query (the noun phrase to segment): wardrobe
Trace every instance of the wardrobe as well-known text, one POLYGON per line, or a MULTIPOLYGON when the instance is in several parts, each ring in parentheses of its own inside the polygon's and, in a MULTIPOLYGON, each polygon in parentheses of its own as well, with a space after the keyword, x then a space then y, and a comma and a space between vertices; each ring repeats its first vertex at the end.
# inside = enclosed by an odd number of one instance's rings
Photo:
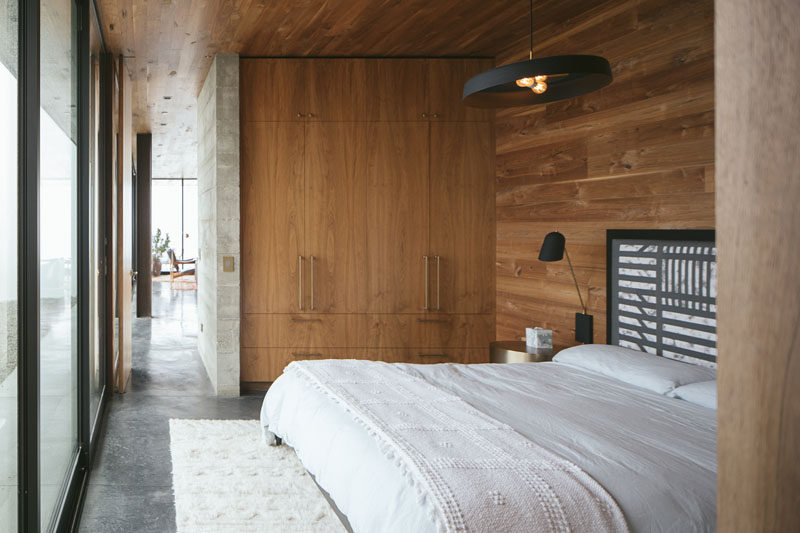
POLYGON ((486 59, 245 59, 240 62, 241 194, 241 380, 248 383, 272 382, 292 360, 323 358, 353 358, 415 363, 456 362, 488 362, 488 344, 494 337, 494 204, 494 153, 493 112, 461 105, 461 90, 466 79, 493 65, 486 59))

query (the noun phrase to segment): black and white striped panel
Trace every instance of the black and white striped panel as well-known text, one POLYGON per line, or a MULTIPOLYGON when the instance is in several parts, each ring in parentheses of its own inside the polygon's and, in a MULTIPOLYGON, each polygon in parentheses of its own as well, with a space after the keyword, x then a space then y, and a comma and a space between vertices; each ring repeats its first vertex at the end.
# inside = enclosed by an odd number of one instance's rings
POLYGON ((610 307, 611 343, 695 364, 716 367, 716 249, 713 242, 661 240, 613 239, 611 243, 610 307))

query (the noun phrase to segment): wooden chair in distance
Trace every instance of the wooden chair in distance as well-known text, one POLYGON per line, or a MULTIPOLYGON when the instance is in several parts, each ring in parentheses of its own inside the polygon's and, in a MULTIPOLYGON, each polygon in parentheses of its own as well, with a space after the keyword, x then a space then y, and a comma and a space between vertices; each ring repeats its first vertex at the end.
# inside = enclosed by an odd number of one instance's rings
POLYGON ((195 277, 194 281, 195 289, 196 287, 196 259, 178 259, 173 249, 169 249, 167 252, 170 262, 170 284, 172 289, 176 280, 184 276, 194 275, 195 277), (192 265, 192 268, 184 269, 184 265, 192 265))

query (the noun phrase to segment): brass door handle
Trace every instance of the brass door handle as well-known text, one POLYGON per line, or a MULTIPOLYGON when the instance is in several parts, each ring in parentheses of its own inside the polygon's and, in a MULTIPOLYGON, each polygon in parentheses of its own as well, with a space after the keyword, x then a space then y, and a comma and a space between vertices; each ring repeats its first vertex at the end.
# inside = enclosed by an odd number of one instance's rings
POLYGON ((312 353, 298 352, 293 352, 290 354, 294 357, 323 357, 325 356, 321 353, 316 352, 312 353))
POLYGON ((298 257, 298 306, 299 310, 303 311, 303 264, 304 258, 301 254, 298 257))
POLYGON ((322 318, 302 318, 294 317, 290 320, 293 322, 297 322, 299 323, 306 322, 322 322, 322 318))
POLYGON ((424 305, 423 309, 428 311, 429 307, 429 256, 425 255, 423 256, 424 264, 424 281, 425 279, 424 288, 425 293, 424 296, 424 305))
POLYGON ((303 118, 305 115, 301 112, 297 112, 296 116, 298 117, 296 118, 303 118))
POLYGON ((310 309, 313 310, 315 309, 314 296, 315 292, 314 287, 314 276, 315 256, 311 255, 310 258, 310 309))
POLYGON ((436 263, 437 286, 436 297, 436 311, 441 310, 440 301, 440 256, 434 256, 436 263))

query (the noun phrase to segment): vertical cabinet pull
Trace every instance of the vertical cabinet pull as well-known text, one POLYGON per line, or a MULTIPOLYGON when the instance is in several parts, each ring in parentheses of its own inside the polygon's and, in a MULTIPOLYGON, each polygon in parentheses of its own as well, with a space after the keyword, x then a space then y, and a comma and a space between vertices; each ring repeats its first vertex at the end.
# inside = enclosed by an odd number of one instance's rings
POLYGON ((298 306, 299 310, 303 311, 303 264, 304 258, 302 255, 298 255, 298 306))
POLYGON ((441 309, 440 304, 440 256, 434 256, 436 263, 437 288, 436 291, 436 309, 437 311, 441 309))
POLYGON ((313 310, 315 309, 314 296, 315 293, 314 288, 314 276, 315 256, 311 255, 310 258, 310 309, 313 310))
POLYGON ((424 277, 425 281, 424 292, 424 305, 423 309, 428 311, 429 307, 429 257, 426 255, 423 256, 424 266, 424 277))

